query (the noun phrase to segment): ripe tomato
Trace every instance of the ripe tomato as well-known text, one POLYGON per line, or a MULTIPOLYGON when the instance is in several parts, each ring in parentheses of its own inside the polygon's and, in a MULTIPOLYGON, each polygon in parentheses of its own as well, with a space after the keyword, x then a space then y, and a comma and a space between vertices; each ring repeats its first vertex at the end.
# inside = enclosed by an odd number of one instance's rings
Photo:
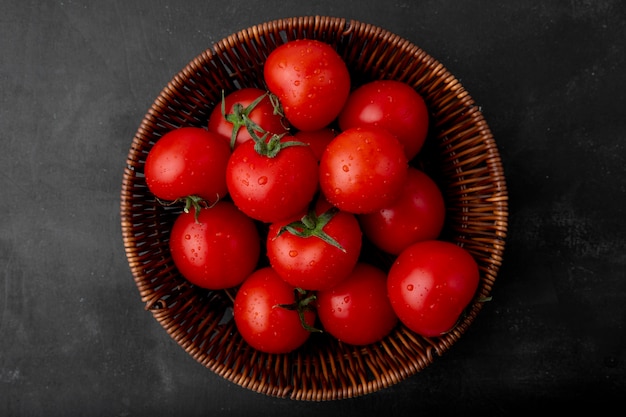
POLYGON ((386 275, 384 271, 371 265, 363 263, 358 263, 349 277, 338 285, 328 290, 317 292, 317 311, 323 330, 327 332, 339 340, 354 345, 364 345, 377 342, 389 334, 398 321, 387 296, 386 275))
POLYGON ((391 254, 397 255, 409 245, 418 241, 438 239, 443 227, 445 218, 445 205, 443 196, 438 186, 425 172, 409 166, 407 178, 400 196, 392 205, 375 212, 358 216, 364 234, 379 248, 391 254))
POLYGON ((341 211, 325 203, 303 216, 277 222, 270 225, 267 240, 267 254, 270 263, 281 277, 293 286, 309 290, 319 290, 331 288, 346 278, 357 263, 361 248, 361 231, 357 219, 353 214, 341 211))
MULTIPOLYGON (((297 214, 306 208, 311 201, 318 188, 318 165, 316 157, 308 146, 304 145, 288 146, 280 149, 274 157, 258 153, 255 141, 247 141, 236 148, 233 152, 226 168, 226 181, 230 196, 239 209, 252 218, 264 222, 271 223, 297 214)), ((293 137, 283 136, 281 140, 277 137, 269 141, 270 147, 279 146, 274 139, 283 145, 293 141, 293 137)))
POLYGON ((408 162, 402 146, 398 140, 390 133, 383 129, 375 127, 362 127, 345 130, 329 143, 320 160, 320 188, 330 203, 342 210, 358 214, 369 213, 390 206, 399 196, 407 176, 408 162))
POLYGON ((307 299, 300 299, 300 293, 293 287, 280 278, 278 274, 270 267, 264 267, 253 272, 242 284, 235 297, 233 309, 233 315, 236 326, 243 339, 251 346, 260 351, 268 353, 286 353, 294 350, 304 344, 312 332, 303 325, 313 327, 316 316, 313 307, 306 304, 307 299), (303 315, 299 314, 298 307, 303 315))
POLYGON ((377 80, 365 84, 354 90, 348 98, 338 118, 339 125, 341 130, 346 130, 353 127, 364 126, 375 126, 383 128, 394 134, 403 145, 408 159, 412 159, 418 153, 427 137, 429 122, 429 116, 427 107, 421 95, 407 84, 399 81, 391 80, 377 80))
POLYGON ((145 179, 149 190, 159 199, 172 201, 192 196, 196 196, 211 202, 218 201, 227 194, 225 175, 226 165, 231 153, 228 145, 217 135, 199 127, 183 127, 168 132, 159 139, 148 153, 144 168, 145 179))
POLYGON ((277 113, 266 91, 253 87, 236 90, 225 96, 222 103, 214 108, 208 120, 208 130, 217 133, 229 143, 232 149, 246 141, 252 139, 249 129, 253 130, 258 136, 262 136, 264 132, 268 132, 279 135, 288 132, 283 122, 282 114, 277 113))
POLYGON ((264 68, 264 78, 269 90, 279 98, 285 116, 291 125, 299 130, 315 130, 323 128, 335 120, 342 108, 350 92, 350 75, 345 63, 333 47, 321 41, 309 39, 299 39, 290 41, 278 47, 270 53, 266 60, 264 68))
POLYGON ((388 294, 393 308, 402 323, 411 330, 426 337, 434 337, 439 336, 453 328, 463 311, 473 299, 479 283, 479 270, 474 258, 464 249, 450 242, 435 240, 416 242, 403 251, 392 265, 388 274, 388 294))
POLYGON ((328 127, 313 131, 299 131, 294 134, 295 139, 309 145, 319 161, 327 145, 334 139, 337 134, 337 132, 331 128, 328 127))
POLYGON ((260 256, 260 239, 258 231, 253 221, 242 213, 230 202, 223 200, 208 208, 201 209, 196 219, 195 208, 186 213, 181 213, 176 219, 172 227, 169 244, 173 261, 182 275, 193 284, 209 289, 224 289, 239 285, 256 267, 260 256))

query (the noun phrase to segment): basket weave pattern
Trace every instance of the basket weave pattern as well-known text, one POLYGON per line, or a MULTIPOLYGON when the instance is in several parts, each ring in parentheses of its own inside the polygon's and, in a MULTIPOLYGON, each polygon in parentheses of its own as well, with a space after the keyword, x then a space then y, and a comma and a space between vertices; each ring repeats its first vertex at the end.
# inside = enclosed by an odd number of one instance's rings
POLYGON ((341 399, 364 395, 395 384, 424 369, 458 340, 481 310, 483 303, 475 300, 468 308, 457 327, 442 337, 428 339, 417 335, 400 325, 380 343, 362 347, 343 344, 324 334, 314 334, 304 347, 290 354, 265 354, 250 348, 239 335, 232 319, 232 294, 227 291, 207 291, 189 284, 176 270, 168 249, 169 230, 181 208, 162 206, 148 191, 143 174, 145 159, 152 146, 167 131, 183 126, 206 126, 209 113, 220 102, 222 94, 243 87, 265 88, 262 82, 263 62, 273 49, 289 40, 304 38, 318 39, 333 45, 346 62, 355 84, 376 79, 395 79, 413 86, 424 98, 431 112, 432 123, 428 146, 414 162, 431 174, 441 186, 448 209, 444 238, 460 244, 474 256, 482 274, 476 300, 488 297, 500 268, 506 239, 508 213, 506 184, 500 157, 490 129, 470 95, 445 67, 415 45, 383 29, 361 22, 329 17, 312 16, 272 21, 243 30, 224 39, 200 54, 175 76, 161 92, 143 119, 132 141, 123 178, 121 194, 121 224, 124 244, 130 268, 145 307, 177 343, 201 364, 227 379, 246 388, 272 396, 315 401, 341 399))

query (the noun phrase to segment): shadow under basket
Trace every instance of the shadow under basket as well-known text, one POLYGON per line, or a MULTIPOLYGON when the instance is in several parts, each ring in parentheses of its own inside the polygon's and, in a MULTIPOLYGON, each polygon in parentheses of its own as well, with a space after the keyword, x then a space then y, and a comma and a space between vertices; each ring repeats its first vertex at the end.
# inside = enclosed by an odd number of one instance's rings
MULTIPOLYGON (((124 245, 130 268, 145 307, 180 346, 198 362, 224 378, 250 390, 276 397, 316 401, 344 399, 368 394, 402 381, 428 366, 452 346, 472 324, 490 294, 501 265, 507 230, 508 205, 506 184, 500 157, 491 132, 479 108, 457 79, 440 63, 412 43, 384 29, 357 21, 331 17, 309 16, 270 21, 235 33, 201 53, 176 75, 161 92, 145 115, 132 141, 123 178, 121 193, 121 223, 124 245), (441 239, 453 242, 467 249, 479 264, 481 279, 475 298, 452 331, 436 338, 423 338, 399 324, 382 342, 359 347, 341 343, 324 333, 314 334, 303 347, 289 354, 266 354, 250 348, 238 333, 232 318, 232 291, 207 291, 188 283, 178 272, 172 260, 168 245, 170 229, 181 208, 161 205, 147 189, 143 172, 146 157, 152 146, 164 133, 182 126, 206 126, 210 111, 219 104, 223 94, 244 87, 263 87, 263 65, 268 54, 280 44, 302 38, 316 39, 332 45, 344 59, 351 73, 354 87, 371 80, 392 79, 409 84, 425 99, 430 111, 431 122, 427 144, 411 163, 427 172, 441 187, 447 206, 447 219, 441 239)), ((381 253, 370 253, 371 259, 389 264, 391 260, 381 253)))

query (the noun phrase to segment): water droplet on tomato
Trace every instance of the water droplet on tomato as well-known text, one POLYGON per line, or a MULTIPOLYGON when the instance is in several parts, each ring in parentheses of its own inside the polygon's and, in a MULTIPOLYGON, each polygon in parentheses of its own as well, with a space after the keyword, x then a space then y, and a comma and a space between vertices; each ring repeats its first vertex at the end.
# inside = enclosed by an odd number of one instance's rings
POLYGON ((343 164, 342 169, 344 172, 349 172, 350 169, 348 165, 344 165, 343 164))
POLYGON ((191 235, 187 234, 183 237, 187 240, 190 240, 191 239, 191 235))
POLYGON ((294 250, 290 250, 292 251, 289 251, 289 255, 290 257, 294 257, 298 256, 298 251, 294 250))
POLYGON ((342 191, 341 188, 336 188, 335 187, 334 192, 336 195, 341 194, 342 191))
POLYGON ((408 292, 409 291, 413 291, 414 287, 413 284, 408 284, 406 288, 408 292))
POLYGON ((345 302, 343 303, 348 303, 350 302, 350 298, 349 296, 345 296, 343 300, 345 302))
POLYGON ((263 185, 267 184, 268 180, 268 177, 266 176, 262 176, 258 178, 258 183, 259 185, 263 185))

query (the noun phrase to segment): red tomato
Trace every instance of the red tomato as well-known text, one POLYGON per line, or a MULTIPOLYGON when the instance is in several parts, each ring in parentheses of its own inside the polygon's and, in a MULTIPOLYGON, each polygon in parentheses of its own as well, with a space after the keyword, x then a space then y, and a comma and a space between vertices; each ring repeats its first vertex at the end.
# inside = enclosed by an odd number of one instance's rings
POLYGON ((233 309, 233 315, 236 326, 243 339, 251 346, 260 351, 268 353, 286 353, 294 350, 304 344, 311 334, 302 323, 298 310, 300 307, 305 325, 313 327, 316 315, 314 310, 298 299, 299 292, 293 287, 280 278, 278 274, 270 267, 265 267, 255 271, 242 284, 235 297, 233 309), (286 307, 291 305, 294 310, 286 307))
POLYGON ((192 196, 197 196, 210 202, 218 201, 227 194, 225 175, 226 165, 231 153, 228 145, 219 136, 204 129, 196 127, 183 127, 168 132, 160 138, 150 150, 145 162, 144 171, 146 182, 150 191, 159 199, 172 201, 192 196))
POLYGON ((295 139, 309 145, 319 161, 327 145, 334 139, 338 132, 330 128, 325 128, 313 131, 299 131, 294 134, 295 139))
POLYGON ((173 261, 182 275, 188 280, 194 284, 207 289, 224 289, 239 285, 256 267, 260 256, 260 239, 258 231, 253 221, 242 213, 232 203, 223 200, 208 208, 201 209, 196 220, 195 209, 180 214, 176 219, 172 227, 169 244, 173 261))
POLYGON ((420 150, 426 139, 429 123, 429 116, 427 107, 421 95, 408 85, 402 82, 393 80, 378 80, 364 84, 352 92, 340 114, 338 120, 341 131, 354 127, 363 126, 375 126, 383 128, 394 134, 403 145, 408 159, 412 159, 420 150))
MULTIPOLYGON (((318 165, 316 157, 308 146, 297 145, 284 147, 273 157, 259 154, 255 148, 255 141, 248 141, 237 147, 233 152, 226 168, 226 181, 230 196, 239 209, 252 218, 260 221, 269 223, 281 220, 297 214, 306 209, 318 188, 318 165)), ((279 142, 284 143, 293 141, 293 137, 285 136, 279 142)))
POLYGON ((270 53, 266 60, 264 68, 264 78, 269 90, 278 97, 282 106, 284 113, 290 124, 299 130, 317 130, 326 126, 336 119, 344 104, 350 92, 350 75, 345 63, 333 47, 323 42, 309 39, 301 39, 288 42, 278 47, 270 53))
POLYGON ((304 216, 270 224, 267 240, 267 253, 270 263, 281 277, 293 286, 309 290, 319 290, 331 288, 346 278, 357 263, 361 248, 361 231, 357 219, 353 214, 342 212, 326 203, 304 216))
POLYGON ((479 270, 477 264, 471 254, 461 247, 447 241, 431 240, 416 243, 410 246, 399 255, 391 267, 388 276, 388 295, 394 310, 403 324, 412 331, 427 337, 440 336, 453 328, 463 311, 473 299, 479 283, 479 270))
POLYGON ((246 141, 252 139, 249 129, 253 130, 258 136, 262 136, 264 132, 268 132, 279 135, 287 132, 282 115, 275 112, 274 106, 270 100, 266 91, 252 87, 236 90, 225 96, 222 104, 216 106, 210 115, 208 123, 208 130, 217 133, 227 141, 233 148, 246 141), (262 98, 256 103, 254 102, 262 98))
POLYGON ((380 128, 371 127, 349 129, 341 133, 329 143, 320 160, 320 186, 323 193, 330 203, 342 210, 357 214, 370 213, 389 206, 399 197, 407 175, 408 167, 408 162, 402 146, 396 138, 389 132, 380 128))
POLYGON ((348 278, 330 290, 317 292, 317 311, 323 330, 327 332, 339 340, 349 344, 358 345, 364 345, 374 343, 379 341, 391 332, 398 320, 387 297, 386 278, 385 272, 378 268, 364 263, 358 263, 348 278))
POLYGON ((379 248, 386 252, 396 255, 411 244, 418 241, 438 239, 443 227, 445 218, 445 203, 441 192, 437 184, 425 173, 410 166, 401 196, 392 205, 375 212, 358 216, 364 234, 379 248))

